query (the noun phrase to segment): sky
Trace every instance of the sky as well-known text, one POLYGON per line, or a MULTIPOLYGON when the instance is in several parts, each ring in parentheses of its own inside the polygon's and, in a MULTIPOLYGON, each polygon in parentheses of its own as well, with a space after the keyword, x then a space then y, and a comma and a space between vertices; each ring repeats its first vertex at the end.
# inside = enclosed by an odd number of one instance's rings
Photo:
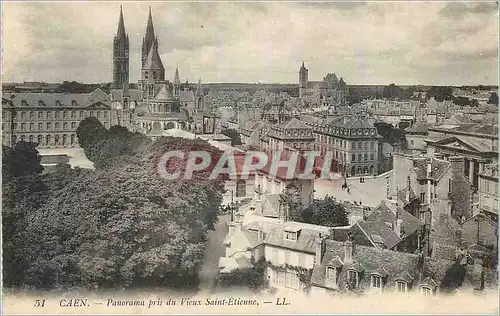
POLYGON ((120 8, 122 4, 126 30, 130 41, 130 81, 136 83, 140 75, 140 53, 150 5, 161 57, 166 71, 166 79, 172 81, 178 65, 181 81, 197 82, 199 77, 204 83, 227 82, 298 83, 298 71, 303 61, 309 70, 309 80, 321 80, 328 73, 335 73, 349 84, 361 84, 488 85, 498 85, 498 6, 496 2, 281 2, 113 2, 91 1, 79 2, 2 2, 3 18, 2 81, 7 82, 40 81, 50 82, 75 81, 89 83, 112 82, 112 44, 117 28, 120 8))

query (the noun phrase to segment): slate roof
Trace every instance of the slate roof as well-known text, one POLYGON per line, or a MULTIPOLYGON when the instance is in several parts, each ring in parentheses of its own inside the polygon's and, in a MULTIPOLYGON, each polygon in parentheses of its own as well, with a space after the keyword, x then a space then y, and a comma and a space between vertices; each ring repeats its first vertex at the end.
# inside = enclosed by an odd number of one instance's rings
POLYGON ((36 107, 78 107, 87 106, 91 104, 89 101, 89 94, 63 93, 11 93, 15 97, 11 101, 15 107, 19 108, 36 107), (60 105, 56 105, 56 101, 60 103, 60 105), (26 101, 26 105, 24 105, 23 100, 26 101), (44 105, 39 104, 41 100, 44 105), (76 104, 71 103, 76 100, 76 104))
POLYGON ((338 284, 340 288, 344 288, 347 281, 347 271, 351 268, 357 267, 358 272, 360 272, 360 285, 369 285, 371 274, 375 273, 385 277, 385 283, 389 286, 394 286, 396 279, 401 277, 412 280, 416 280, 419 272, 419 257, 418 255, 359 245, 354 245, 353 263, 348 266, 344 262, 344 243, 327 239, 325 241, 325 251, 320 264, 314 266, 311 281, 312 285, 333 289, 326 278, 326 267, 332 264, 342 264, 338 278, 338 284))
POLYGON ((437 159, 433 157, 423 160, 414 160, 413 165, 417 180, 428 180, 427 171, 427 165, 430 160, 431 164, 431 168, 432 172, 430 176, 430 180, 438 181, 445 173, 450 167, 450 163, 446 161, 437 159))
POLYGON ((167 86, 165 83, 155 96, 154 99, 154 100, 161 101, 173 101, 175 100, 172 92, 167 86))
POLYGON ((410 185, 410 199, 408 202, 407 197, 407 193, 408 189, 407 188, 403 188, 397 191, 397 199, 407 204, 414 200, 414 199, 418 198, 415 193, 412 187, 410 185))
POLYGON ((191 91, 181 91, 179 94, 179 100, 181 103, 184 102, 194 102, 195 100, 194 93, 191 91))
POLYGON ((371 215, 367 217, 367 221, 373 220, 377 220, 382 223, 389 222, 393 223, 396 219, 396 211, 399 219, 403 220, 402 227, 406 236, 408 236, 412 234, 422 226, 425 224, 423 222, 406 211, 404 209, 391 204, 382 204, 374 210, 371 215))
POLYGON ((406 130, 408 134, 427 134, 428 132, 428 123, 426 122, 417 122, 412 125, 412 126, 407 128, 406 130))
POLYGON ((273 126, 274 128, 285 129, 310 129, 310 127, 304 123, 295 118, 291 118, 293 119, 288 120, 277 125, 273 126))
POLYGON ((270 231, 264 239, 262 243, 268 245, 313 254, 315 254, 316 240, 319 234, 329 234, 329 228, 327 227, 314 225, 295 222, 286 222, 270 231), (296 241, 292 241, 284 239, 284 231, 288 229, 293 230, 300 230, 296 241))
POLYGON ((277 218, 280 216, 280 194, 267 194, 264 196, 264 200, 261 206, 261 212, 262 216, 268 217, 277 218))
POLYGON ((162 70, 164 70, 164 67, 160 58, 156 44, 156 40, 151 47, 148 53, 147 57, 145 61, 145 66, 144 64, 143 69, 162 70))
MULTIPOLYGON (((139 101, 142 99, 141 96, 141 91, 139 90, 133 89, 129 89, 129 97, 131 101, 139 101)), ((123 90, 121 89, 114 89, 110 91, 111 97, 111 99, 114 100, 122 100, 123 90)))

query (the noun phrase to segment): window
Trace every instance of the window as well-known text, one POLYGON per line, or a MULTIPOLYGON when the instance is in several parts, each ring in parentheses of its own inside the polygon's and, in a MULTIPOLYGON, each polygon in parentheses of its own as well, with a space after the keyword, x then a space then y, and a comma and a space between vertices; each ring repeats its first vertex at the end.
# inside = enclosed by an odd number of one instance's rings
POLYGON ((107 128, 108 128, 108 122, 104 122, 104 127, 107 128))
POLYGON ((352 160, 350 161, 355 162, 356 158, 355 154, 352 154, 352 160))
POLYGON ((21 123, 21 130, 24 131, 25 130, 25 126, 26 124, 25 123, 21 123))
POLYGON ((371 278, 371 286, 372 288, 376 288, 381 289, 382 287, 382 280, 381 276, 377 275, 372 275, 371 278))
POLYGON ((18 128, 17 123, 13 123, 13 129, 16 130, 17 130, 17 126, 18 128))
POLYGON ((6 129, 5 128, 5 124, 3 122, 2 124, 2 130, 6 129))
POLYGON ((76 118, 76 112, 75 111, 71 111, 71 117, 72 119, 76 118))
POLYGON ((68 124, 69 123, 65 122, 63 124, 63 129, 66 130, 68 129, 68 124))
POLYGON ((46 135, 46 145, 50 145, 51 143, 51 135, 46 135))
POLYGON ((425 203, 425 193, 420 193, 420 201, 422 204, 425 203))
POLYGON ((51 123, 49 122, 46 123, 46 128, 47 130, 51 130, 51 123))
POLYGON ((364 161, 367 161, 368 159, 368 155, 366 152, 364 155, 364 161))
POLYGON ((59 122, 55 122, 54 125, 55 130, 58 130, 59 128, 59 122))
POLYGON ((403 281, 397 281, 396 284, 396 291, 400 293, 404 293, 407 292, 407 283, 403 281))
POLYGON ((370 143, 370 149, 374 149, 374 143, 372 140, 370 143))
POLYGON ((46 117, 47 119, 51 119, 51 112, 49 111, 46 112, 46 117))
POLYGON ((55 111, 54 114, 55 119, 59 119, 59 112, 57 111, 55 111))
POLYGON ((34 139, 34 137, 35 136, 31 135, 29 137, 29 142, 32 143, 33 143, 34 139))
POLYGON ((336 278, 336 269, 333 267, 327 267, 326 273, 327 279, 331 280, 335 280, 336 278))
POLYGON ((362 149, 362 142, 358 142, 358 149, 362 149))
POLYGON ((43 123, 38 123, 38 130, 43 130, 43 123))
POLYGON ((284 234, 285 239, 293 241, 296 241, 297 239, 297 233, 295 232, 285 231, 284 234))
POLYGON ((79 113, 79 117, 80 119, 84 117, 84 111, 80 111, 79 113))
POLYGON ((75 142, 75 135, 73 134, 72 133, 70 139, 71 137, 71 144, 72 146, 75 142))
POLYGON ((358 284, 358 274, 357 272, 353 270, 350 270, 349 269, 347 279, 348 277, 348 282, 355 286, 359 285, 358 284))
POLYGON ((433 293, 432 289, 426 286, 423 286, 422 289, 422 294, 426 295, 424 296, 429 296, 433 294, 433 293))
POLYGON ((63 119, 67 119, 67 111, 63 111, 62 114, 63 112, 63 119))
POLYGON ((94 117, 95 113, 94 115, 94 111, 91 111, 90 113, 90 117, 94 117))
POLYGON ((410 145, 414 146, 412 145, 414 145, 414 140, 410 140, 410 145))
POLYGON ((370 156, 370 161, 373 161, 374 159, 374 153, 371 153, 370 156))
POLYGON ((21 119, 24 120, 26 118, 26 114, 23 110, 21 113, 21 119))
POLYGON ((107 110, 106 112, 105 110, 103 113, 104 118, 107 118, 108 114, 107 110))
POLYGON ((76 127, 76 122, 71 122, 71 129, 75 129, 76 127))
POLYGON ((43 117, 43 113, 44 112, 40 111, 38 113, 38 119, 42 119, 43 117))
POLYGON ((246 181, 244 180, 238 180, 236 184, 236 197, 245 197, 246 195, 246 181))
MULTIPOLYGON (((101 112, 99 111, 97 111, 97 118, 100 118, 101 116, 101 112)), ((126 101, 126 100, 125 99, 125 101, 126 101)))
POLYGON ((34 130, 34 123, 30 123, 30 130, 34 130))

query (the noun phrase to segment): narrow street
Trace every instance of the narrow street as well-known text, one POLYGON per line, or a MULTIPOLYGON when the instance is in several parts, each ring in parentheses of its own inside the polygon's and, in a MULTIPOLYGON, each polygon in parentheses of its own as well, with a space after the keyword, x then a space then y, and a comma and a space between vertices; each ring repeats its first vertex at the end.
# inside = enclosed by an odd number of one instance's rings
POLYGON ((204 261, 198 273, 200 278, 200 291, 210 291, 213 289, 218 270, 219 257, 223 255, 225 250, 222 244, 228 232, 228 230, 226 226, 230 219, 229 215, 220 215, 218 223, 215 226, 215 231, 209 231, 209 243, 205 253, 204 261))

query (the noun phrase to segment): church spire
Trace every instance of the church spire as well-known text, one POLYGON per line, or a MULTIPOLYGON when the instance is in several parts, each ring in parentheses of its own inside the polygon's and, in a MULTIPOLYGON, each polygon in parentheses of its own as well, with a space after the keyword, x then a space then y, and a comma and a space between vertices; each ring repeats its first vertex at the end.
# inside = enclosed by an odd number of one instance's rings
POLYGON ((174 84, 180 84, 180 79, 179 74, 178 67, 177 65, 174 79, 174 84))
POLYGON ((124 23, 122 6, 120 4, 120 13, 118 26, 117 35, 116 37, 120 39, 126 37, 125 28, 124 23))
POLYGON ((200 77, 197 85, 196 94, 196 95, 200 95, 202 94, 201 83, 201 79, 200 77))
POLYGON ((144 66, 144 63, 150 50, 154 43, 158 44, 157 43, 157 40, 154 31, 154 29, 152 17, 151 7, 149 7, 149 13, 146 30, 145 37, 143 38, 142 51, 142 63, 144 66))

